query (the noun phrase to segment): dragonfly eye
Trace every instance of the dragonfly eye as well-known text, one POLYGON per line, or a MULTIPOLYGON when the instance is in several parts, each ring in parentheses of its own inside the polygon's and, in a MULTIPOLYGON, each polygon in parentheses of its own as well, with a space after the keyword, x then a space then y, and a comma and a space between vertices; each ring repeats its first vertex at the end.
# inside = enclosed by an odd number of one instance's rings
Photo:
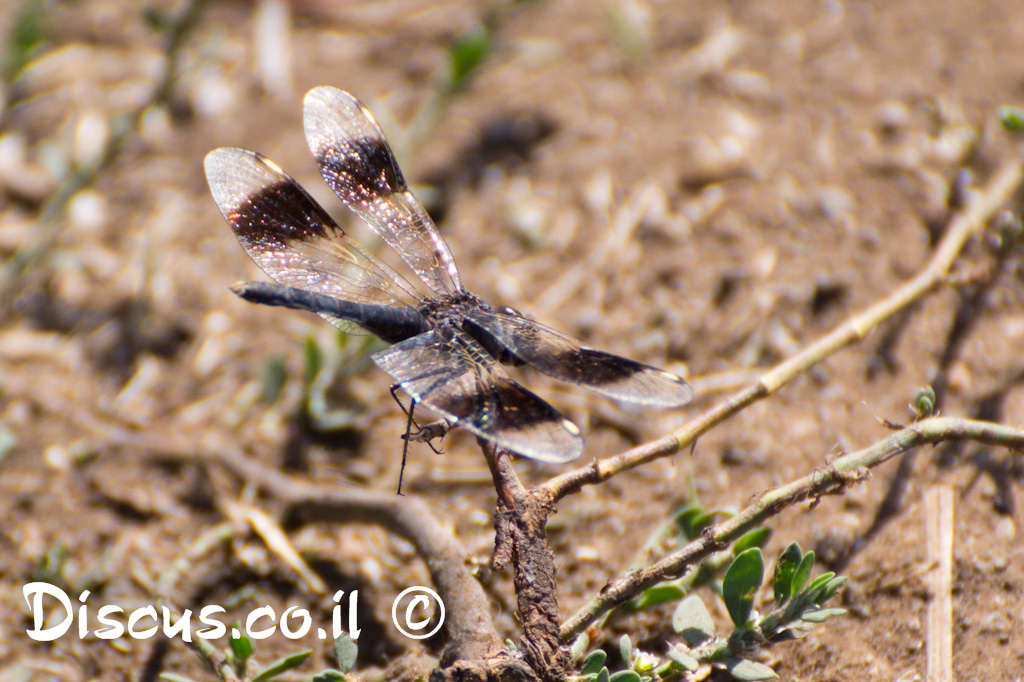
POLYGON ((524 315, 514 308, 506 306, 501 308, 500 311, 502 313, 509 316, 523 318, 524 315))

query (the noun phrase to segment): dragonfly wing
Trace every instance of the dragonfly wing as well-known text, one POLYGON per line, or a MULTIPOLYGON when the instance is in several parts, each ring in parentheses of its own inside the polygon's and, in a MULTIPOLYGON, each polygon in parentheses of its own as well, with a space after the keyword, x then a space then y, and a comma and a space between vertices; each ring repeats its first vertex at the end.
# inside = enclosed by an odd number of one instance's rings
POLYGON ((457 268, 449 248, 428 214, 410 191, 383 133, 368 109, 348 93, 331 87, 318 87, 307 93, 304 102, 304 125, 307 141, 325 180, 342 201, 373 229, 436 294, 450 295, 462 290, 457 268))
POLYGON ((693 397, 692 388, 680 376, 621 357, 587 347, 575 339, 527 318, 476 309, 467 315, 468 320, 484 333, 525 363, 554 378, 579 385, 614 399, 650 406, 677 407, 689 403, 693 397))
MULTIPOLYGON (((360 303, 391 306, 414 304, 422 297, 414 287, 392 269, 369 254, 344 232, 297 182, 266 157, 254 152, 232 148, 220 148, 209 153, 205 160, 205 171, 213 197, 243 248, 257 265, 280 284, 360 303)), ((321 315, 340 328, 351 329, 353 324, 327 314, 321 315)))
POLYGON ((412 397, 462 428, 520 455, 542 461, 559 463, 574 460, 581 454, 583 442, 579 429, 545 401, 516 383, 492 357, 474 340, 461 332, 446 328, 439 328, 395 344, 373 355, 374 362, 395 380, 412 397))

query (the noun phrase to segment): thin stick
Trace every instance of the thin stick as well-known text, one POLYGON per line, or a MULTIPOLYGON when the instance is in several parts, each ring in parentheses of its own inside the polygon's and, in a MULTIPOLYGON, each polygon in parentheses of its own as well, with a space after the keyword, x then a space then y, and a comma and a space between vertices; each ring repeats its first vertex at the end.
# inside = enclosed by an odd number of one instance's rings
POLYGON ((441 662, 468 661, 485 659, 505 649, 491 619, 490 600, 474 575, 470 553, 434 515, 431 505, 417 495, 396 496, 392 494, 353 487, 309 483, 286 475, 246 456, 238 449, 228 446, 216 450, 198 451, 195 444, 168 434, 161 435, 120 433, 107 440, 144 449, 152 459, 167 459, 221 466, 243 480, 264 490, 281 502, 302 521, 360 522, 380 526, 408 540, 427 565, 434 585, 445 604, 446 616, 444 627, 447 636, 441 662))
POLYGON ((605 613, 661 581, 680 576, 697 563, 779 512, 803 500, 840 492, 853 483, 867 478, 870 469, 920 445, 955 440, 968 440, 1018 450, 1024 448, 1024 430, 987 422, 944 417, 925 420, 905 428, 863 450, 840 457, 826 466, 796 481, 763 493, 755 502, 731 518, 704 531, 701 537, 649 566, 632 570, 605 585, 597 596, 563 624, 561 631, 562 643, 570 642, 605 613))
POLYGON ((974 195, 965 209, 951 220, 945 235, 925 268, 915 277, 890 295, 864 311, 855 315, 824 337, 761 376, 755 383, 664 437, 617 455, 555 477, 535 490, 553 503, 586 485, 598 483, 618 474, 654 460, 671 455, 689 446, 710 429, 733 416, 753 403, 769 396, 813 366, 860 340, 878 325, 915 302, 944 283, 954 261, 970 238, 976 235, 990 219, 1020 187, 1024 174, 1021 158, 1015 158, 1003 164, 983 190, 974 195))
POLYGON ((952 578, 954 515, 954 493, 950 485, 931 486, 925 493, 924 502, 926 522, 927 559, 930 569, 930 597, 927 614, 926 672, 927 682, 953 682, 952 661, 952 578))

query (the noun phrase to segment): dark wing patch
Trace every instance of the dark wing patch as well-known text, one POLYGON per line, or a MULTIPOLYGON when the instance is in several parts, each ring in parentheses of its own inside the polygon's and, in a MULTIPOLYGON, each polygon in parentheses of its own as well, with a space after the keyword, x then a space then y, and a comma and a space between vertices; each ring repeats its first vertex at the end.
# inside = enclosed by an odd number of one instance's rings
POLYGON ((555 330, 528 319, 500 313, 476 310, 467 314, 468 321, 493 338, 497 345, 506 349, 523 362, 554 378, 579 385, 614 399, 650 406, 677 407, 689 403, 693 397, 692 388, 677 375, 618 356, 584 346, 578 341, 555 330))
POLYGON ((393 345, 373 355, 374 362, 395 380, 412 397, 462 428, 520 455, 541 461, 559 463, 574 460, 581 455, 583 442, 578 428, 547 403, 512 380, 500 365, 478 344, 463 333, 448 328, 436 329, 393 345))
POLYGON ((307 93, 304 102, 304 125, 307 141, 326 182, 344 203, 382 237, 403 259, 434 293, 450 295, 462 290, 459 274, 449 248, 429 216, 410 191, 383 133, 368 109, 348 93, 331 87, 318 87, 307 93))
MULTIPOLYGON (((284 285, 360 303, 391 306, 414 304, 423 297, 414 287, 392 269, 366 252, 340 228, 297 182, 266 157, 251 151, 221 147, 209 153, 205 160, 205 169, 211 192, 221 212, 245 250, 255 263, 276 281, 284 285)), ((340 328, 355 331, 351 323, 327 314, 321 316, 340 328)))

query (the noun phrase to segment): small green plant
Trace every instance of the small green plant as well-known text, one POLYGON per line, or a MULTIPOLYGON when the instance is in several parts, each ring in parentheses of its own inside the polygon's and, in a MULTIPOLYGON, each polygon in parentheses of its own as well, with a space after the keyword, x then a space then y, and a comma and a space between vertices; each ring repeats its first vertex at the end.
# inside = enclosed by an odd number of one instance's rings
MULTIPOLYGON (((207 640, 196 637, 190 644, 205 666, 221 680, 244 682, 266 682, 304 663, 312 653, 312 649, 307 649, 286 655, 263 667, 256 666, 254 656, 255 650, 252 640, 237 622, 235 628, 241 635, 229 638, 229 646, 221 653, 207 640)), ((172 673, 161 673, 160 678, 168 682, 195 682, 190 678, 172 673)))
MULTIPOLYGON (((631 613, 651 608, 658 605, 680 600, 689 592, 703 585, 713 583, 732 562, 735 556, 752 547, 761 547, 770 539, 772 532, 769 527, 758 527, 746 533, 734 543, 731 548, 711 556, 681 578, 650 587, 620 609, 624 613, 631 613)), ((654 531, 645 543, 643 553, 648 556, 656 552, 661 553, 675 550, 697 539, 705 529, 713 525, 717 519, 729 518, 734 512, 729 509, 705 509, 697 502, 682 507, 675 512, 670 520, 654 531)), ((631 567, 638 567, 645 562, 639 560, 631 567)))
POLYGON ((925 386, 918 389, 915 393, 913 402, 907 406, 912 410, 918 420, 933 416, 935 412, 937 398, 934 389, 930 386, 925 386))
POLYGON ((348 634, 343 633, 334 641, 334 654, 338 669, 328 669, 312 677, 312 682, 344 682, 348 679, 348 675, 354 669, 358 652, 357 644, 348 634))
POLYGON ((835 596, 847 579, 828 572, 810 580, 815 557, 814 552, 803 553, 798 543, 791 543, 779 556, 772 579, 773 602, 766 614, 760 615, 754 608, 756 596, 764 581, 764 560, 760 547, 748 547, 736 553, 722 580, 721 595, 733 624, 733 631, 727 635, 718 634, 713 620, 701 597, 692 594, 681 601, 673 614, 672 629, 680 638, 669 646, 665 661, 652 654, 634 649, 628 635, 620 638, 619 647, 624 669, 611 674, 606 666, 607 654, 600 650, 591 651, 583 660, 575 682, 675 682, 687 675, 706 676, 714 668, 725 670, 735 679, 745 681, 765 680, 779 677, 772 668, 753 659, 757 653, 775 643, 803 637, 818 624, 847 612, 841 608, 824 608, 824 604, 835 596))
MULTIPOLYGON (((10 81, 15 80, 26 65, 43 50, 50 32, 51 26, 48 3, 43 0, 24 0, 19 8, 13 12, 13 20, 10 26, 4 30, 6 45, 3 49, 0 58, 4 78, 10 81)), ((8 19, 12 18, 9 14, 8 19)))
POLYGON ((287 380, 287 367, 283 356, 275 354, 268 356, 264 363, 263 372, 260 389, 260 400, 267 405, 273 404, 280 396, 287 380))
POLYGON ((340 330, 335 337, 337 343, 322 346, 315 336, 307 337, 304 347, 305 413, 312 430, 319 432, 333 432, 352 428, 361 410, 350 408, 334 408, 328 393, 334 385, 356 374, 370 364, 370 356, 380 345, 373 337, 349 334, 340 330))
POLYGON ((494 48, 492 35, 486 27, 478 26, 464 33, 456 38, 449 47, 448 56, 448 69, 445 80, 444 88, 448 94, 454 94, 467 86, 472 75, 483 63, 494 48))
POLYGON ((1004 129, 1012 134, 1019 135, 1024 134, 1024 110, 1014 106, 1004 106, 997 111, 1002 125, 1004 129))

